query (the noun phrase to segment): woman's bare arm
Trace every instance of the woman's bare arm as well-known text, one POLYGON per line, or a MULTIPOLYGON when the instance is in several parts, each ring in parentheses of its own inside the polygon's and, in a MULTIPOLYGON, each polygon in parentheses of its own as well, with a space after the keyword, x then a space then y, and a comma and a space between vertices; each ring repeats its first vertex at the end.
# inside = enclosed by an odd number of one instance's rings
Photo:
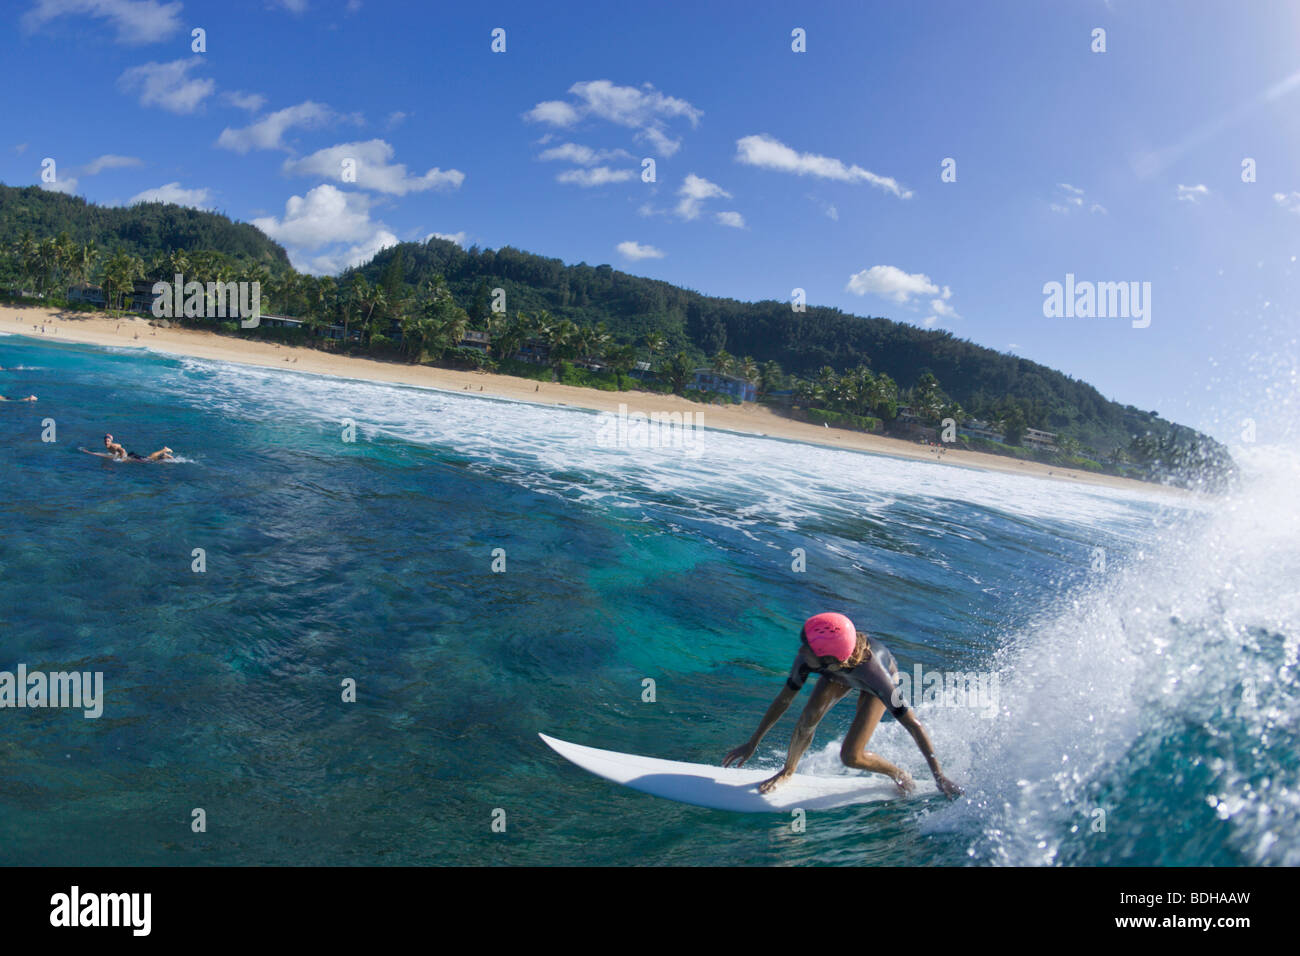
POLYGON ((784 714, 793 700, 799 692, 786 684, 766 711, 756 731, 745 744, 728 753, 724 759, 723 766, 730 766, 734 761, 737 766, 742 766, 751 755, 766 734, 784 714))
POLYGON ((895 717, 899 723, 906 728, 916 743, 927 763, 941 792, 947 797, 952 798, 963 793, 962 789, 944 776, 938 760, 934 753, 934 748, 927 733, 911 709, 895 717))

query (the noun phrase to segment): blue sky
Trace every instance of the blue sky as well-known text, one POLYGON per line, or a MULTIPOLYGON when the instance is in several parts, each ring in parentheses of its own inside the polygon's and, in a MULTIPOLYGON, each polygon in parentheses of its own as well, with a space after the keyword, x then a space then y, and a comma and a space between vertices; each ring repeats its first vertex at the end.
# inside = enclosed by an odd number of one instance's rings
POLYGON ((1294 390, 1300 210, 1300 5, 1292 3, 1032 2, 947 3, 435 4, 347 0, 218 3, 139 0, 30 0, 8 6, 0 46, 8 80, 0 108, 0 180, 13 185, 40 183, 42 159, 56 160, 57 187, 105 204, 161 196, 254 222, 287 247, 297 267, 332 273, 389 243, 441 234, 492 248, 508 245, 571 262, 603 263, 720 296, 785 299, 803 287, 810 303, 940 328, 999 350, 1010 350, 1091 382, 1107 395, 1236 441, 1246 416, 1280 436, 1278 388, 1294 390), (1094 282, 1150 282, 1150 326, 1136 329, 1127 318, 1045 318, 1043 285, 1070 274, 1094 282), (192 53, 192 29, 206 30, 206 53, 192 53), (806 53, 791 50, 793 29, 806 30, 806 53), (940 181, 945 158, 956 160, 956 182, 940 181), (656 182, 642 182, 642 159, 654 158, 656 182), (493 29, 505 29, 505 53, 491 51, 493 29), (356 159, 356 182, 341 180, 345 158, 356 159), (1254 159, 1256 182, 1242 182, 1242 162, 1254 159), (1096 28, 1105 29, 1105 52, 1093 52, 1096 28))

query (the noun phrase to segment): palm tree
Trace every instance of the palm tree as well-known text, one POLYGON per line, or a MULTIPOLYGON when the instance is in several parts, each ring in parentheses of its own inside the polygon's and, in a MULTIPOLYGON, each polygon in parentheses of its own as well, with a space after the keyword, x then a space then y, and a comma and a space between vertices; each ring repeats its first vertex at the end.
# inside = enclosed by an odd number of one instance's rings
POLYGON ((412 313, 402 316, 403 345, 415 362, 420 363, 430 357, 438 358, 449 349, 459 345, 469 327, 469 315, 456 304, 443 278, 439 276, 424 283, 417 294, 417 300, 420 304, 412 313))
POLYGON ((814 396, 819 402, 821 407, 829 407, 833 408, 840 403, 840 385, 839 378, 834 369, 829 366, 823 366, 818 372, 814 381, 816 388, 814 396))
POLYGON ((761 365, 759 369, 759 386, 758 390, 760 398, 781 384, 783 375, 780 365, 774 360, 769 360, 761 365))
POLYGON ((871 410, 877 417, 888 420, 893 420, 897 415, 897 410, 899 393, 897 383, 885 373, 874 377, 871 393, 871 410))
POLYGON ((530 322, 522 313, 517 312, 514 318, 501 323, 491 337, 491 348, 500 359, 508 359, 516 353, 530 335, 530 322))
POLYGON ((36 254, 37 276, 41 295, 46 294, 55 277, 60 258, 60 247, 58 241, 50 236, 38 243, 36 254))
POLYGON ((656 353, 662 351, 666 346, 666 337, 657 331, 650 331, 644 335, 644 344, 649 354, 649 363, 653 366, 654 358, 656 353))
POLYGON ((727 375, 731 373, 735 363, 735 359, 728 353, 724 350, 720 349, 711 360, 711 364, 712 370, 721 375, 727 375))
POLYGON ((322 324, 330 324, 337 308, 338 296, 338 287, 333 277, 326 276, 317 279, 312 288, 312 293, 302 318, 308 329, 314 333, 322 324))
POLYGON ((94 272, 100 254, 99 249, 94 240, 90 240, 76 248, 71 269, 73 277, 77 283, 86 283, 94 272))
POLYGON ((387 317, 389 306, 388 294, 382 286, 367 283, 363 289, 359 301, 359 306, 364 312, 360 322, 366 346, 370 347, 376 329, 387 317))
POLYGON ((343 324, 343 341, 345 345, 350 341, 350 328, 351 322, 362 314, 362 308, 361 304, 368 295, 369 282, 362 276, 354 273, 349 279, 346 288, 341 291, 340 302, 343 324))
POLYGON ((661 371, 669 383, 674 393, 681 394, 685 387, 686 383, 690 381, 693 373, 692 364, 685 353, 680 351, 664 364, 661 371))
POLYGON ((116 298, 120 308, 124 308, 125 304, 124 298, 133 288, 135 281, 143 277, 145 273, 144 262, 138 257, 119 250, 104 264, 104 273, 103 286, 107 303, 111 309, 116 298))
POLYGON ((563 362, 576 356, 579 347, 578 338, 579 328, 570 320, 564 319, 559 322, 549 326, 546 336, 551 366, 558 379, 561 375, 563 362))
POLYGON ((615 374, 620 388, 624 387, 624 377, 636 363, 636 352, 633 346, 627 345, 619 345, 607 351, 605 357, 608 364, 615 374))
POLYGON ((13 244, 13 253, 19 273, 20 285, 20 292, 35 283, 39 272, 39 245, 30 230, 25 230, 21 237, 13 244))

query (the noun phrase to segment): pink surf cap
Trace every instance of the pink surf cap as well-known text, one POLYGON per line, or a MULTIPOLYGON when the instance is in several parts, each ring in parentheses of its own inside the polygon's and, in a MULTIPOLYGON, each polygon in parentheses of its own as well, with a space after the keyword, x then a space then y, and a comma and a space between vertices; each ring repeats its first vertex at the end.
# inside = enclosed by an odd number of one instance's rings
POLYGON ((811 617, 805 622, 804 633, 808 643, 815 654, 819 656, 832 656, 841 661, 849 660, 856 647, 857 632, 851 620, 843 614, 832 612, 824 612, 811 617))

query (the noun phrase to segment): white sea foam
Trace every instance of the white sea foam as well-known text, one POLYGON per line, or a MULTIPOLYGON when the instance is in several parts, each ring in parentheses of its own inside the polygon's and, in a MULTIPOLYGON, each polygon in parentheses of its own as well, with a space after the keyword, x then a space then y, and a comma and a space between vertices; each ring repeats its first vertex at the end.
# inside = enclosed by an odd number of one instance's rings
MULTIPOLYGON (((402 440, 441 448, 502 480, 517 482, 538 491, 618 509, 638 509, 648 497, 661 506, 680 508, 684 516, 740 527, 759 521, 789 530, 814 517, 880 517, 901 499, 925 503, 916 527, 932 535, 946 508, 956 503, 973 504, 1038 521, 1071 523, 1083 529, 1103 523, 1111 532, 1134 539, 1204 504, 1193 499, 1174 499, 1158 491, 1117 490, 862 453, 707 429, 694 437, 698 455, 675 450, 602 447, 598 440, 600 421, 595 412, 490 399, 451 392, 185 359, 178 384, 195 377, 202 379, 204 403, 243 417, 254 413, 281 420, 288 414, 333 429, 344 419, 356 420, 359 438, 402 440)), ((978 530, 953 522, 942 532, 978 536, 978 530)), ((653 395, 642 398, 648 410, 653 408, 653 395)))
MULTIPOLYGON (((1105 789, 1117 774, 1133 774, 1126 789, 1143 788, 1155 805, 1167 798, 1170 818, 1197 813, 1230 822, 1235 850, 1251 862, 1300 865, 1300 777, 1290 756, 1300 740, 1300 511, 1294 507, 1294 489, 1300 479, 1300 452, 1262 448, 1240 454, 1247 477, 1240 492, 1221 503, 1209 521, 1191 531, 1172 528, 1157 534, 1138 559, 1074 593, 1006 642, 991 662, 1001 675, 1001 715, 992 721, 966 720, 956 711, 935 710, 925 718, 955 774, 971 784, 971 799, 934 820, 935 827, 977 824, 982 834, 970 847, 974 857, 1015 864, 1056 862, 1064 842, 1090 839, 1098 854, 1118 863, 1143 840, 1158 840, 1161 820, 1135 819, 1141 808, 1105 789), (1106 831, 1093 832, 1100 809, 1109 815, 1106 831), (1217 741, 1209 754, 1197 749, 1197 740, 1217 741)), ((904 741, 894 738, 894 753, 905 755, 904 741)))

